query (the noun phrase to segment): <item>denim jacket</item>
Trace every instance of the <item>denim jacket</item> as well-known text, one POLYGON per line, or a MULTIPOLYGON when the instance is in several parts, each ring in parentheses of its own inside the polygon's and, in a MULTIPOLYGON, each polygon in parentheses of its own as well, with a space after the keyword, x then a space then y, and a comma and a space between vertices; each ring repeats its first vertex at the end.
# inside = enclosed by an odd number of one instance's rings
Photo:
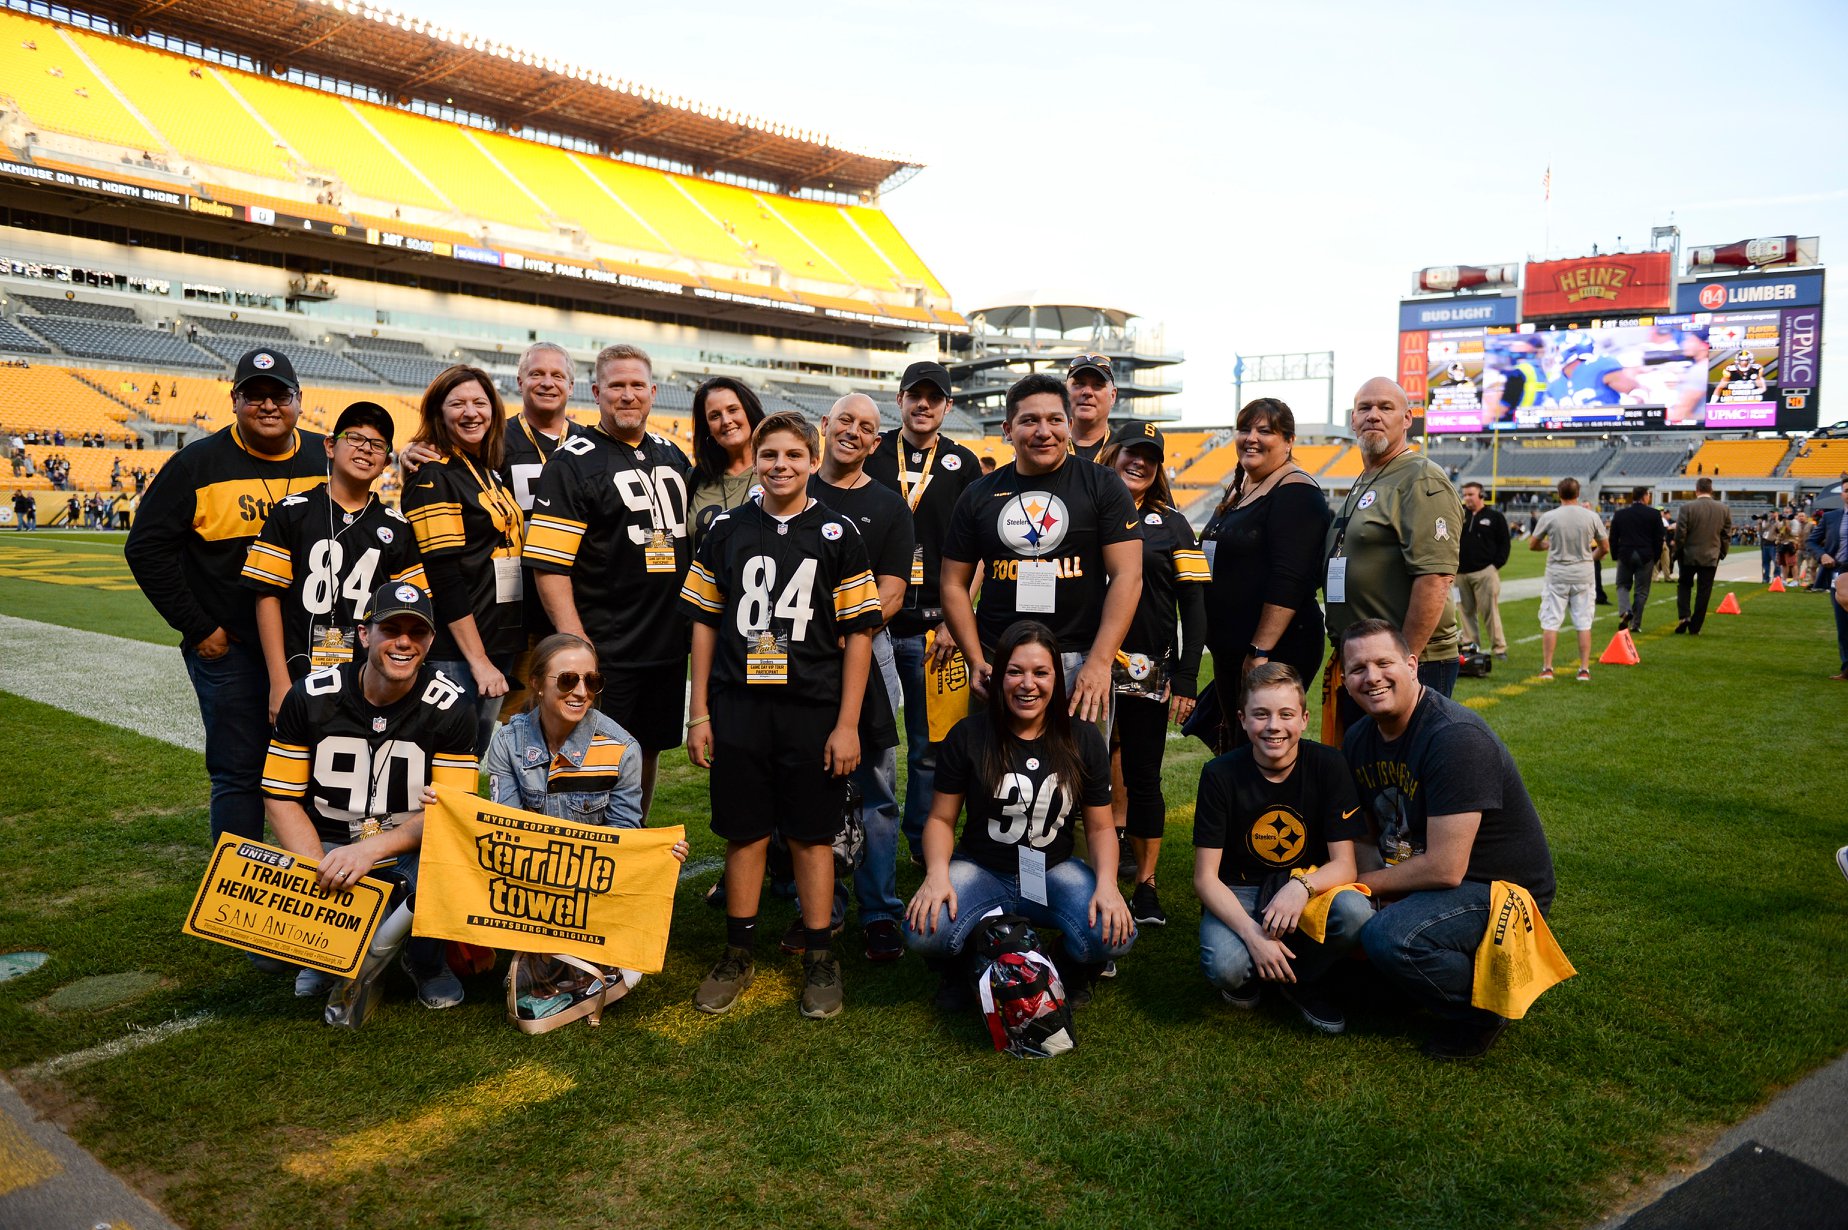
POLYGON ((642 827, 641 750, 632 736, 606 715, 593 710, 572 732, 556 756, 549 754, 538 714, 531 711, 516 715, 495 732, 484 761, 492 801, 553 817, 609 827, 642 827))

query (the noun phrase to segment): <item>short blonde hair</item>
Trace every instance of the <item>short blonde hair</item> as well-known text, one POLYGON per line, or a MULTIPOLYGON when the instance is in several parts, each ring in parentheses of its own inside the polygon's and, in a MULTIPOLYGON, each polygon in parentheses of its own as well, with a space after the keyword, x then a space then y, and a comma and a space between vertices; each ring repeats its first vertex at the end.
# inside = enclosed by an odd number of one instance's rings
POLYGON ((624 343, 610 345, 601 349, 596 357, 593 367, 593 376, 596 383, 602 382, 607 364, 623 360, 638 360, 647 367, 651 381, 654 376, 651 357, 640 347, 624 343))

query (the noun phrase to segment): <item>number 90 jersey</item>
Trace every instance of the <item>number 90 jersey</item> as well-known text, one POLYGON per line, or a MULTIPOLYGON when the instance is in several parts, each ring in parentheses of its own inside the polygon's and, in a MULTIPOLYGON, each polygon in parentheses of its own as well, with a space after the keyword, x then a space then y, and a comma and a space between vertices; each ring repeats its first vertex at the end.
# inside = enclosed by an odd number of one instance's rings
POLYGON ((264 766, 262 788, 266 797, 301 803, 323 842, 345 845, 378 830, 395 828, 422 810, 421 795, 425 784, 435 782, 473 793, 478 790, 478 763, 475 754, 475 712, 456 683, 426 664, 406 696, 382 708, 367 702, 358 680, 359 664, 314 671, 295 684, 282 702, 264 766))
POLYGON ((716 628, 717 646, 711 675, 715 689, 747 685, 747 657, 768 658, 779 666, 764 694, 830 705, 841 702, 841 636, 878 630, 883 624, 881 605, 863 541, 852 522, 812 500, 806 509, 783 524, 764 512, 754 499, 713 519, 680 594, 693 619, 716 628))
POLYGON ((569 575, 578 616, 605 667, 643 667, 685 660, 686 638, 677 600, 692 554, 687 520, 689 460, 674 443, 649 432, 633 447, 593 428, 561 440, 542 470, 534 491, 521 562, 536 572, 569 575))

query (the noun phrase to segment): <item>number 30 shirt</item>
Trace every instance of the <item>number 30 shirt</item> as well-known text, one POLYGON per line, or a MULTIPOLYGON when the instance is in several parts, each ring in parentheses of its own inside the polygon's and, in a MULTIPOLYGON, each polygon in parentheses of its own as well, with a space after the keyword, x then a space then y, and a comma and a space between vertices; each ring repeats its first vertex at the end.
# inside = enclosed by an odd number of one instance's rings
POLYGON ((406 696, 382 708, 367 702, 358 677, 364 663, 315 671, 296 683, 281 703, 263 771, 262 786, 264 796, 301 803, 323 842, 344 845, 383 830, 394 829, 422 811, 421 792, 431 781, 475 794, 478 784, 474 708, 460 702, 462 687, 426 664, 406 696))
POLYGON ((285 653, 291 679, 299 679, 311 670, 354 661, 365 653, 358 646, 356 630, 376 589, 388 581, 412 583, 429 592, 415 536, 403 515, 373 499, 355 514, 334 504, 325 485, 309 493, 290 496, 276 506, 249 551, 242 573, 243 583, 260 595, 281 598, 285 653))
POLYGON ((680 594, 692 617, 718 631, 711 681, 715 688, 751 687, 765 696, 838 706, 841 698, 841 636, 878 630, 883 622, 878 593, 860 534, 852 522, 814 501, 786 522, 780 522, 752 500, 712 520, 680 594))
POLYGON ((995 737, 987 713, 978 713, 958 721, 939 748, 935 787, 938 792, 963 795, 965 820, 956 854, 1002 876, 1016 876, 1020 870, 1019 846, 1028 845, 1044 853, 1049 870, 1072 857, 1076 825, 1082 823, 1082 807, 1109 805, 1111 799, 1109 753, 1103 735, 1093 723, 1073 721, 1081 781, 1063 782, 1044 752, 1044 740, 1016 741, 1010 746, 1007 771, 991 791, 981 780, 985 751, 995 737))
POLYGON ((569 575, 578 616, 607 670, 661 665, 684 660, 687 651, 686 630, 677 603, 692 555, 687 523, 689 461, 676 445, 650 432, 632 446, 593 428, 562 440, 538 477, 522 562, 535 572, 569 575))

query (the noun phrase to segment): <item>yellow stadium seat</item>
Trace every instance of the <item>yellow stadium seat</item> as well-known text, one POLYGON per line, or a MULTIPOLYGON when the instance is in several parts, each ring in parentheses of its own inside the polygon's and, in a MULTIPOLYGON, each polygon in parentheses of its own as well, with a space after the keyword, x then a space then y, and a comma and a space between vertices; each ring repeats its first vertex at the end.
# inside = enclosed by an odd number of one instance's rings
POLYGON ((1311 475, 1316 475, 1347 447, 1340 444, 1296 444, 1292 451, 1296 464, 1311 475))
POLYGON ((94 369, 73 369, 74 373, 96 386, 110 391, 120 400, 127 402, 133 412, 154 422, 178 426, 197 424, 215 430, 231 422, 228 380, 211 377, 94 369), (150 392, 158 384, 161 398, 157 403, 147 400, 150 392))
POLYGON ((768 198, 791 226, 810 241, 821 247, 840 268, 859 285, 881 291, 899 290, 900 270, 886 259, 849 221, 842 207, 824 202, 774 197, 768 198))
POLYGON ((1189 486, 1217 486, 1225 483, 1238 463, 1238 454, 1235 445, 1228 441, 1202 455, 1177 476, 1177 482, 1189 486))
POLYGON ((1792 462, 1787 472, 1792 477, 1833 479, 1848 473, 1848 439, 1833 439, 1819 440, 1811 439, 1800 445, 1798 455, 1792 462))
POLYGON ((695 260, 715 262, 739 268, 750 267, 742 242, 726 233, 719 221, 706 213, 676 186, 683 177, 598 157, 572 154, 571 159, 590 172, 629 210, 643 218, 673 251, 695 260))
POLYGON ((1350 446, 1335 446, 1343 449, 1331 463, 1327 464, 1318 477, 1336 479, 1349 479, 1357 477, 1364 468, 1364 460, 1359 448, 1350 446))
POLYGON ((557 220, 577 226, 595 240, 638 250, 671 253, 669 245, 628 211, 562 149, 482 131, 473 135, 517 178, 548 204, 557 220))
MULTIPOLYGON (((28 446, 27 451, 42 472, 45 459, 55 454, 70 461, 70 486, 77 491, 112 491, 111 478, 114 462, 120 459, 122 468, 120 492, 134 492, 133 470, 139 467, 155 474, 174 454, 174 450, 145 450, 47 446, 28 446)), ((39 512, 41 526, 48 520, 49 511, 42 500, 39 512)))
POLYGON ((120 403, 80 379, 75 371, 55 366, 0 367, 0 427, 11 433, 64 431, 71 440, 86 432, 101 433, 106 440, 128 440, 133 434, 122 423, 132 413, 120 403))
MULTIPOLYGON (((899 270, 899 276, 905 283, 923 285, 931 296, 947 300, 948 293, 884 213, 880 210, 862 206, 845 207, 844 214, 853 221, 876 249, 899 270)), ((966 323, 952 312, 946 323, 959 324, 966 323)))
POLYGON ((1683 470, 1684 475, 1753 478, 1771 477, 1789 449, 1788 443, 1780 439, 1768 440, 1707 440, 1689 460, 1683 470))
POLYGON ((542 232, 551 230, 546 211, 470 139, 472 133, 455 124, 440 122, 390 108, 367 106, 364 114, 376 130, 467 216, 542 232))
POLYGON ((64 40, 65 27, 0 10, 0 92, 11 97, 32 126, 151 152, 163 150, 160 140, 128 110, 64 40))

